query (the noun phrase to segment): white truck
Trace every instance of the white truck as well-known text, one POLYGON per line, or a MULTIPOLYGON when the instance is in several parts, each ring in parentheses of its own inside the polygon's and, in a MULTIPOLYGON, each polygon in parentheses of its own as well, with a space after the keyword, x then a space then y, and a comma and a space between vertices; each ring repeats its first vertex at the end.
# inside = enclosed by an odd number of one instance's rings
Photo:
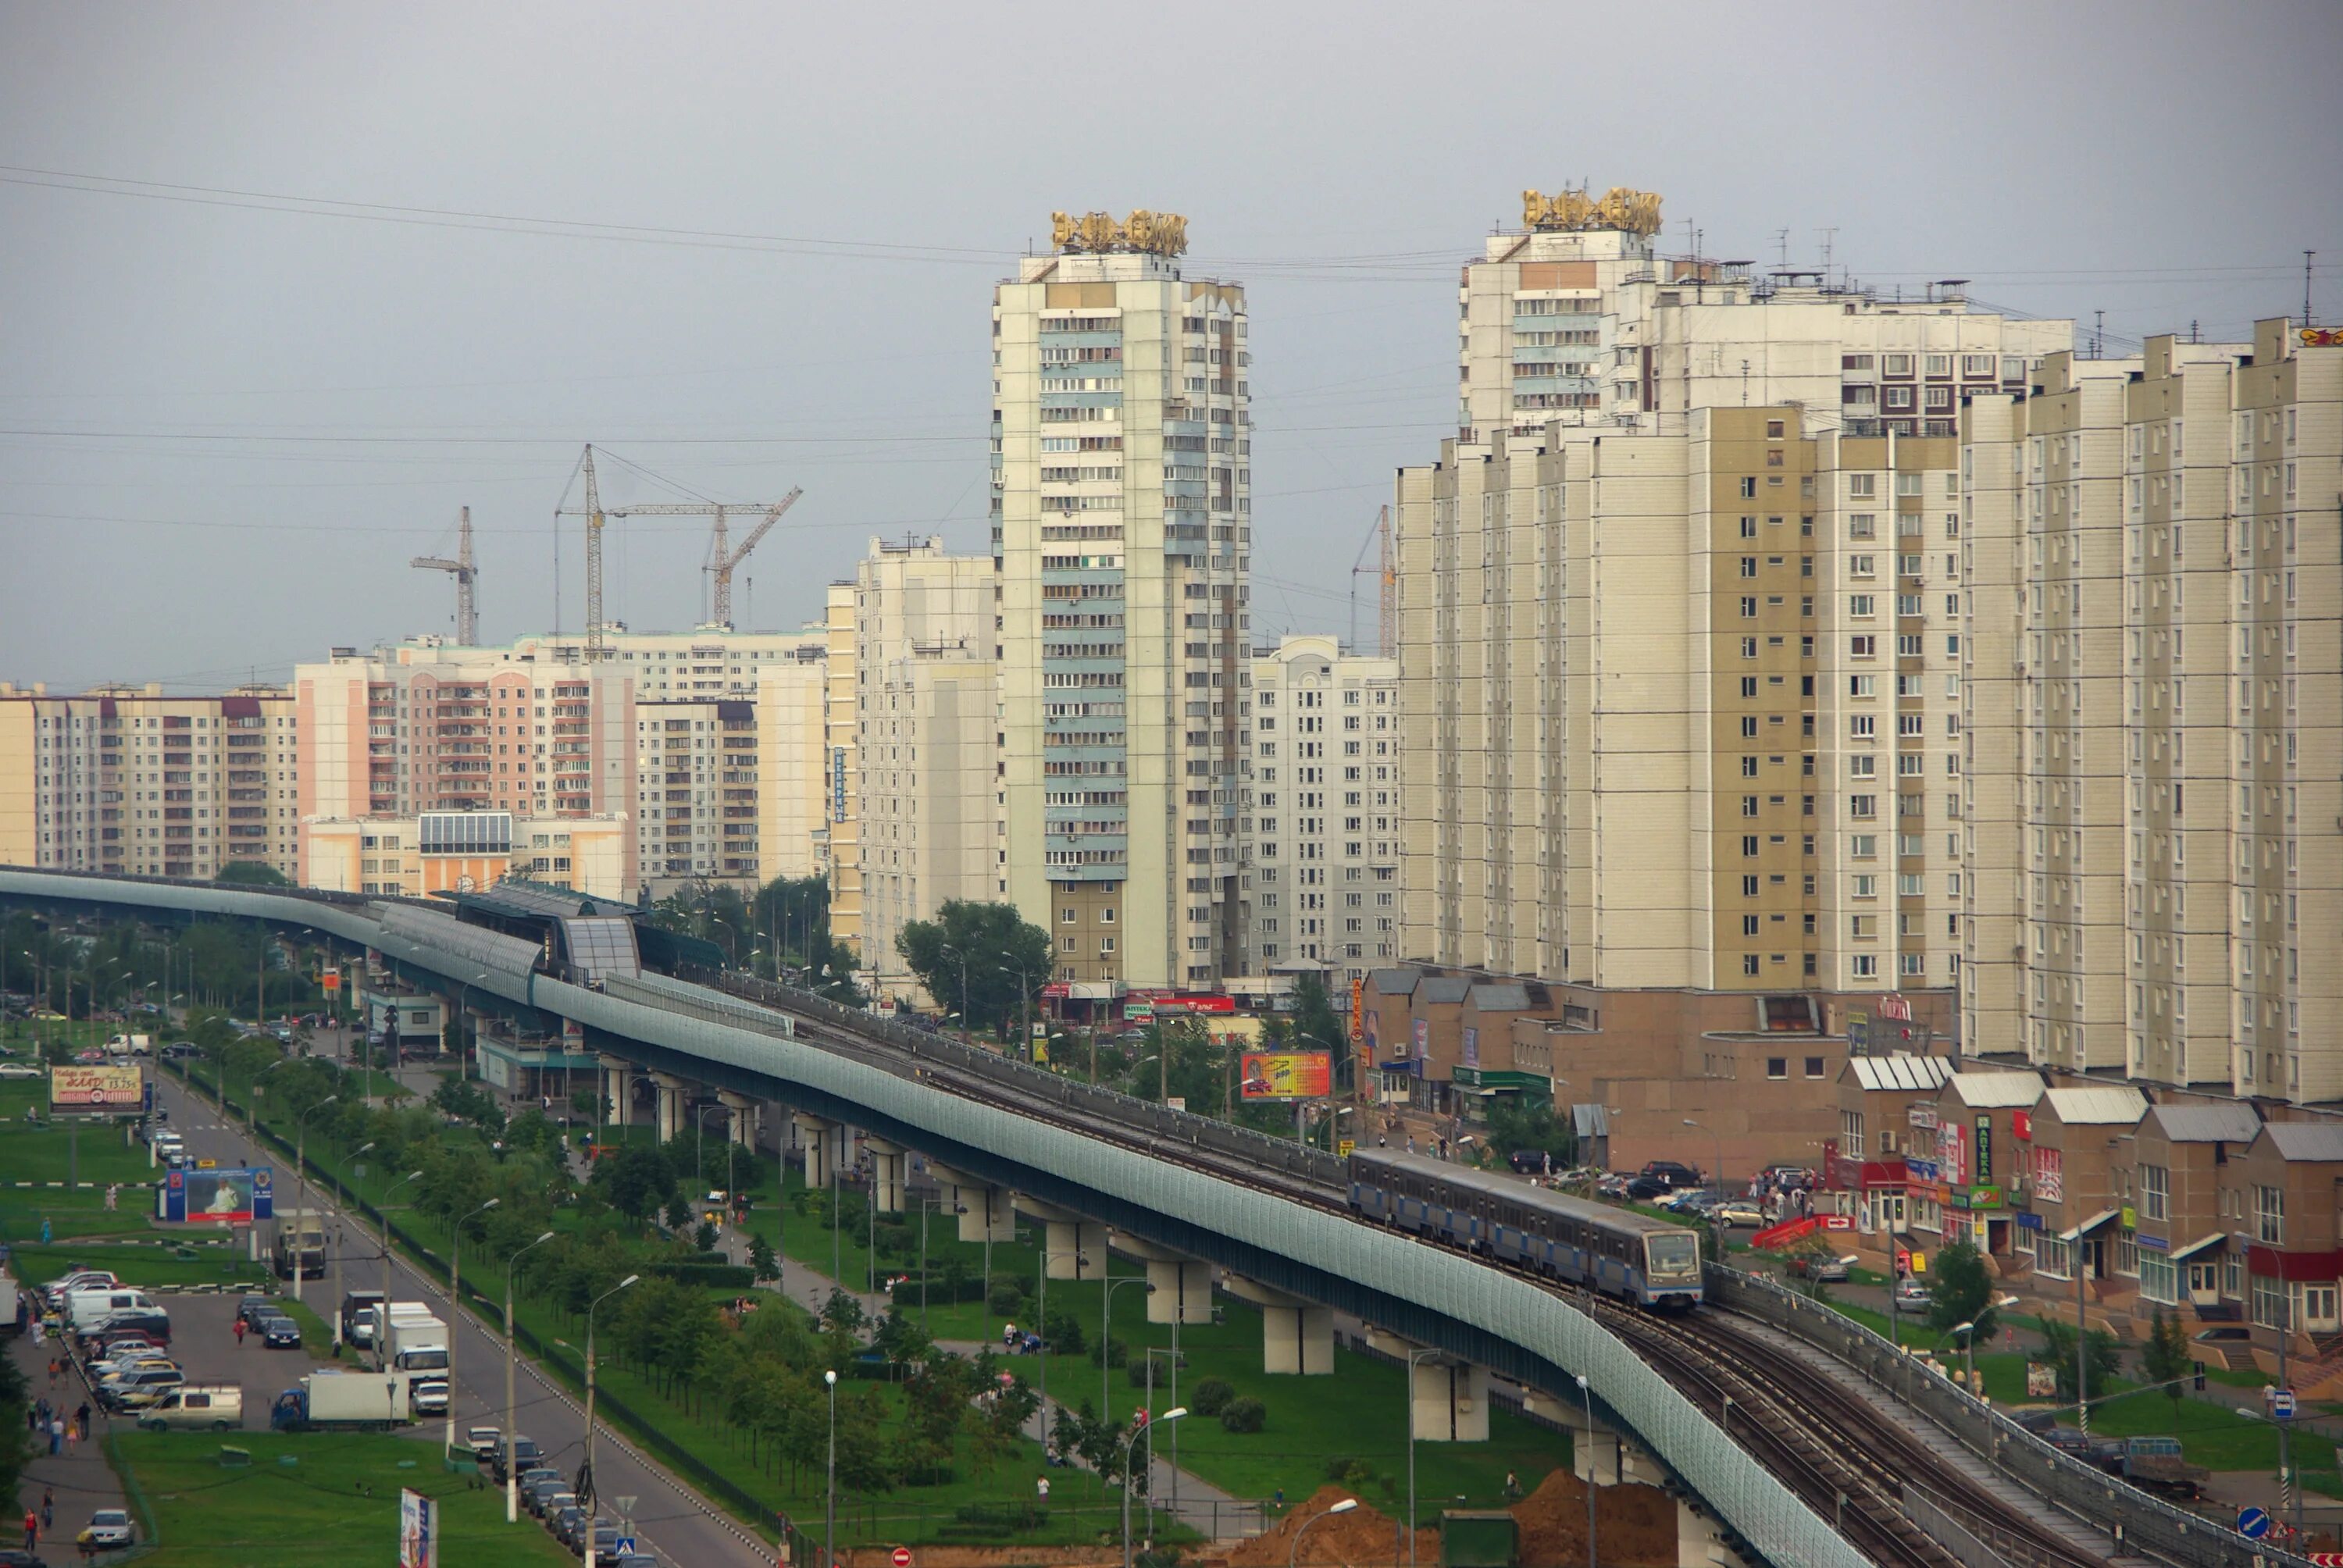
POLYGON ((118 1056, 152 1056, 154 1048, 151 1035, 142 1033, 119 1033, 110 1037, 106 1043, 105 1049, 108 1054, 118 1056))
POLYGON ((448 1365, 448 1325, 416 1303, 396 1303, 392 1310, 388 1344, 392 1369, 408 1372, 436 1372, 444 1376, 448 1365), (415 1307, 413 1313, 401 1309, 415 1307))
POLYGON ((342 1428, 386 1428, 409 1420, 409 1400, 405 1380, 396 1374, 315 1372, 304 1377, 298 1386, 280 1393, 271 1410, 270 1426, 277 1431, 304 1431, 342 1428))

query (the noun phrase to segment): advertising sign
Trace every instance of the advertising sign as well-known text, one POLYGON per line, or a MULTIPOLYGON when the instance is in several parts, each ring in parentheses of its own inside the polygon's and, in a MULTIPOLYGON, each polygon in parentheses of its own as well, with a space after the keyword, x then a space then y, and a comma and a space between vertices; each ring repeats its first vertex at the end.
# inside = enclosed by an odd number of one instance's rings
POLYGON ((2055 1399, 2057 1390, 2057 1367, 2051 1363, 2028 1362, 2026 1368, 2026 1394, 2029 1399, 2055 1399))
POLYGON ((1413 1047, 1412 1055, 1419 1060, 1428 1054, 1429 1038, 1429 1020, 1418 1019, 1413 1021, 1413 1047))
POLYGON ((2034 1151, 2035 1195, 2039 1201, 2054 1202, 2063 1201, 2063 1152, 2056 1149, 2038 1147, 2034 1151))
POLYGON ((398 1568, 438 1568, 438 1530, 437 1501, 411 1489, 403 1489, 400 1495, 398 1568))
POLYGON ((1870 1034, 1869 1028, 1869 1015, 1864 1011, 1852 1011, 1848 1014, 1846 1032, 1850 1055, 1868 1054, 1870 1034))
POLYGON ((2016 1110, 2012 1115, 2013 1131, 2015 1138, 2021 1141, 2030 1141, 2032 1135, 2030 1111, 2024 1110, 2016 1110))
POLYGON ((1991 1120, 1989 1115, 1980 1114, 1975 1118, 1975 1168, 1974 1181, 1980 1184, 1988 1183, 1993 1180, 1993 1146, 1991 1120))
POLYGON ((1246 1101, 1324 1098, 1332 1092, 1332 1058, 1327 1052, 1246 1052, 1242 1058, 1241 1097, 1246 1101))
POLYGON ((330 997, 338 993, 341 986, 341 976, 338 970, 329 969, 322 971, 319 977, 319 984, 322 991, 330 997))
POLYGON ((1351 1001, 1348 1023, 1350 1039, 1354 1044, 1362 1041, 1363 1027, 1363 977, 1353 980, 1351 986, 1351 1001))
POLYGON ((162 1218, 167 1221, 245 1223, 273 1218, 273 1168, 265 1167, 171 1171, 167 1173, 162 1196, 162 1218))
POLYGON ((1879 998, 1876 1004, 1876 1016, 1883 1020, 1909 1021, 1913 1016, 1909 1000, 1899 993, 1889 993, 1879 998))
POLYGON ((1377 1054, 1379 1043, 1379 1012, 1369 1012, 1365 1017, 1363 1027, 1366 1053, 1371 1060, 1380 1060, 1377 1054))
POLYGON ((847 819, 847 776, 846 751, 844 748, 832 748, 831 759, 832 820, 842 823, 847 819))
POLYGON ((134 1066, 56 1066, 50 1070, 49 1104, 52 1111, 79 1111, 137 1110, 145 1101, 141 1068, 134 1066))
POLYGON ((1473 1026, 1464 1026, 1462 1031, 1461 1063, 1467 1067, 1477 1068, 1479 1064, 1478 1049, 1478 1029, 1473 1026))

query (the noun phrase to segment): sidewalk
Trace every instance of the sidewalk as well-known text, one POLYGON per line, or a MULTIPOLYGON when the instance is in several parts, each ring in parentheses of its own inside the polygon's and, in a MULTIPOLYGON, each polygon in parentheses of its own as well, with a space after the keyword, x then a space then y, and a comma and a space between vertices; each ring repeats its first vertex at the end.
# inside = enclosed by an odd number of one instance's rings
POLYGON ((90 1439, 67 1444, 64 1452, 52 1458, 45 1437, 32 1450, 36 1455, 25 1469, 14 1511, 7 1516, 0 1544, 21 1546, 21 1522, 25 1512, 36 1512, 45 1489, 55 1493, 55 1523, 37 1548, 44 1562, 63 1564, 79 1560, 75 1538, 97 1509, 129 1507, 118 1477, 106 1461, 100 1442, 109 1424, 55 1342, 35 1345, 28 1332, 15 1338, 10 1353, 27 1378, 29 1398, 35 1402, 44 1396, 64 1406, 69 1422, 74 1410, 86 1399, 93 1406, 90 1439), (54 1353, 68 1362, 54 1387, 48 1382, 47 1363, 54 1353))

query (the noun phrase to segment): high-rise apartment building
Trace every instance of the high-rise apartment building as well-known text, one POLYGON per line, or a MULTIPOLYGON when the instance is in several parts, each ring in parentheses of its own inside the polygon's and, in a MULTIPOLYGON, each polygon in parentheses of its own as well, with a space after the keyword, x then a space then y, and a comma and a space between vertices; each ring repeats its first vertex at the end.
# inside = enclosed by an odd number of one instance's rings
POLYGON ((997 576, 991 558, 951 556, 935 538, 891 545, 874 538, 854 578, 855 744, 861 893, 861 960, 877 994, 911 996, 919 989, 894 944, 904 923, 929 919, 948 900, 993 901, 1000 895, 997 685, 993 657, 997 576))
POLYGON ((108 685, 73 697, 0 683, 0 864, 206 879, 236 863, 262 864, 291 879, 297 878, 297 724, 291 693, 275 686, 248 686, 220 696, 166 697, 158 685, 108 685))
POLYGON ((638 785, 633 683, 611 667, 537 662, 498 651, 415 644, 367 653, 337 648, 327 662, 297 667, 294 684, 301 746, 297 807, 302 822, 475 811, 506 813, 518 819, 607 816, 628 823, 625 884, 637 886, 638 785))
POLYGON ((1745 265, 1663 257, 1655 251, 1656 200, 1618 191, 1600 200, 1533 198, 1526 232, 1493 236, 1460 286, 1460 432, 1434 467, 1402 470, 1397 482, 1405 836, 1403 951, 1410 956, 1596 986, 1848 993, 1948 989, 1958 956, 1960 614, 1956 442, 1958 398, 2016 384, 2070 329, 1974 313, 1955 291, 1895 302, 1794 273, 1755 278, 1745 265))
POLYGON ((817 625, 804 632, 794 658, 766 660, 757 683, 759 789, 759 879, 764 881, 829 875, 832 781, 829 763, 827 630, 817 625))
POLYGON ((1302 966, 1323 969, 1339 1008, 1347 1008, 1350 982, 1397 957, 1400 828, 1398 661, 1345 653, 1332 636, 1285 637, 1272 648, 1256 650, 1250 662, 1249 747, 1252 771, 1242 806, 1248 970, 1256 976, 1302 966), (1304 742, 1324 746, 1326 779, 1304 786, 1296 779, 1294 749, 1304 742))
MULTIPOLYGON (((994 293, 994 543, 999 563, 1005 886, 1011 901, 1058 940, 1056 980, 1107 996, 1117 987, 1206 987, 1239 962, 1242 941, 1237 829, 1242 788, 1241 678, 1248 652, 1251 529, 1248 322, 1241 286, 1182 276, 1183 219, 1136 211, 1121 224, 1102 214, 1055 221, 1054 254, 1029 258, 994 293)), ((1324 774, 1332 759, 1317 754, 1293 759, 1293 776, 1324 774)))
POLYGON ((867 965, 868 956, 862 924, 862 873, 860 846, 857 702, 860 682, 856 661, 855 589, 851 580, 828 584, 822 626, 825 646, 822 765, 827 778, 828 823, 824 844, 830 889, 828 924, 832 940, 855 950, 867 965))
POLYGON ((2343 922, 2343 336, 2265 320, 2249 345, 2150 338, 2140 358, 2091 361, 2054 355, 2023 392, 1972 398, 1963 430, 1964 540, 1972 582, 1966 648, 1967 947, 1962 992, 1971 1050, 2303 1102, 2343 1099, 2343 975, 2330 959, 2343 922))
POLYGON ((664 897, 688 883, 719 881, 749 892, 760 884, 759 744, 757 700, 749 695, 698 699, 639 700, 636 705, 638 786, 641 814, 641 851, 645 887, 651 898, 664 897))

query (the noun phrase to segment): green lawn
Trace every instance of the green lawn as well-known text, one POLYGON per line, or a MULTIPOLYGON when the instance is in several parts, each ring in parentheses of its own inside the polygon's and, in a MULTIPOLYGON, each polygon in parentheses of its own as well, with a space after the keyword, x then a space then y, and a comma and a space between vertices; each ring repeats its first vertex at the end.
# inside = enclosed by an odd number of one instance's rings
POLYGON ((75 1244, 18 1245, 11 1252, 17 1277, 31 1282, 43 1282, 68 1271, 68 1266, 111 1271, 128 1286, 216 1284, 225 1286, 254 1284, 267 1279, 266 1265, 254 1263, 236 1247, 203 1244, 189 1247, 196 1256, 191 1261, 179 1257, 179 1248, 154 1245, 75 1244))
POLYGON ((217 1434, 130 1432, 107 1439, 108 1451, 133 1487, 134 1514, 142 1497, 148 1518, 140 1536, 160 1542, 141 1562, 147 1568, 337 1568, 353 1562, 388 1562, 395 1556, 401 1488, 420 1491, 440 1501, 440 1568, 500 1568, 504 1564, 567 1564, 575 1561, 531 1518, 507 1524, 499 1493, 475 1486, 469 1475, 445 1472, 435 1447, 382 1435, 236 1433, 231 1442, 252 1455, 249 1467, 223 1468, 218 1461, 223 1440, 217 1434))
POLYGON ((45 1080, 0 1080, 0 1177, 9 1181, 65 1181, 70 1173, 83 1182, 151 1182, 159 1179, 160 1171, 149 1166, 146 1146, 134 1140, 126 1123, 49 1115, 45 1080), (35 1109, 41 1120, 36 1127, 26 1121, 27 1108, 35 1109))

